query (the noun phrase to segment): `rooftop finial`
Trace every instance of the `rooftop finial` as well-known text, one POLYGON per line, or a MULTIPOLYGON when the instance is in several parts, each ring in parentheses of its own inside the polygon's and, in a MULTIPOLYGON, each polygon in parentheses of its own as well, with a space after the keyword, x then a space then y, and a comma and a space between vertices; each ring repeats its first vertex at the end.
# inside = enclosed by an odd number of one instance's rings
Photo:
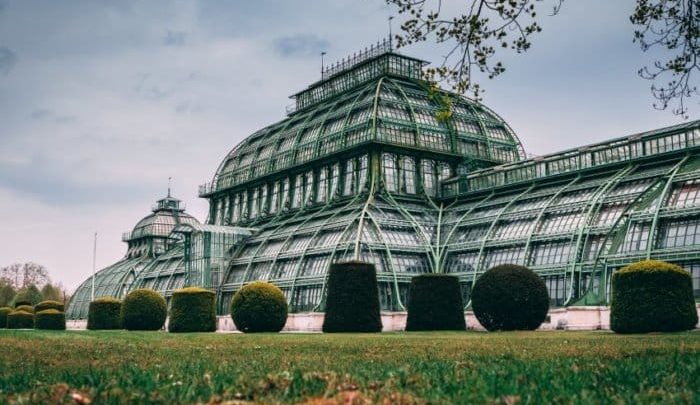
POLYGON ((392 51, 392 21, 394 17, 395 16, 390 16, 388 17, 389 31, 389 51, 392 51))
POLYGON ((324 52, 323 50, 320 55, 321 55, 321 77, 323 80, 324 76, 324 57, 326 54, 325 50, 324 52))
POLYGON ((169 177, 168 178, 168 188, 167 197, 170 198, 171 196, 171 179, 173 178, 169 177))

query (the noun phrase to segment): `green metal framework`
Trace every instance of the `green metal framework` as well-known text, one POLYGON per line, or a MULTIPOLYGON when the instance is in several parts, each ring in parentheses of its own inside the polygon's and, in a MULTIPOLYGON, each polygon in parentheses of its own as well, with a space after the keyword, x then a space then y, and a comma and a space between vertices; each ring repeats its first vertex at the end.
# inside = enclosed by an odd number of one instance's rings
POLYGON ((527 160, 518 138, 499 116, 476 102, 431 87, 420 78, 424 62, 394 53, 385 42, 325 71, 321 80, 295 96, 296 108, 283 120, 251 135, 225 156, 211 182, 200 187, 200 196, 210 200, 208 223, 178 226, 170 236, 172 247, 145 265, 132 286, 153 287, 168 297, 174 288, 198 284, 218 292, 218 311, 227 314, 231 297, 244 283, 267 279, 282 288, 293 312, 323 311, 327 271, 331 262, 353 259, 371 261, 377 266, 381 305, 385 311, 405 310, 410 279, 417 274, 433 272, 452 273, 460 278, 467 305, 474 282, 487 269, 500 263, 519 263, 531 267, 545 279, 554 306, 606 304, 609 298, 609 277, 618 267, 649 256, 679 263, 691 272, 696 296, 700 296, 700 120, 527 160))

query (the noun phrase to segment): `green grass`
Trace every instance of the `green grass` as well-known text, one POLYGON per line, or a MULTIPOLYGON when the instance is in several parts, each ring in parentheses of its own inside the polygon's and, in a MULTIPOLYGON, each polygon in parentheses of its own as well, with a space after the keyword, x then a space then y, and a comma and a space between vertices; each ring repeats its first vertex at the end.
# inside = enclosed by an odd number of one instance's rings
POLYGON ((161 332, 135 332, 113 331, 89 332, 12 331, 0 330, 0 403, 79 402, 86 399, 99 403, 151 402, 155 403, 245 401, 269 403, 288 402, 333 403, 352 400, 356 403, 577 403, 700 403, 700 333, 617 335, 606 332, 540 332, 484 333, 470 332, 351 334, 328 335, 316 334, 169 334, 161 332))

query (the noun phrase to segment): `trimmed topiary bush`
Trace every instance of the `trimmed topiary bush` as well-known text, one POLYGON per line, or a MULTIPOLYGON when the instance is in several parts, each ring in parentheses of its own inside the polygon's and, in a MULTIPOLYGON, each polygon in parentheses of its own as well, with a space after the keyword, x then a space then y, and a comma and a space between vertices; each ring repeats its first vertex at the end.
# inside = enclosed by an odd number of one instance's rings
POLYGON ((287 320, 288 308, 286 299, 282 291, 274 285, 268 282, 256 281, 242 287, 234 296, 231 302, 231 316, 237 329, 243 332, 279 332, 284 326, 287 320))
POLYGON ((33 306, 32 302, 24 299, 20 299, 20 300, 15 301, 14 306, 16 308, 20 306, 33 306))
POLYGON ((168 330, 171 332, 212 332, 216 330, 216 321, 215 296, 214 292, 198 287, 190 287, 177 290, 173 292, 170 308, 168 330))
POLYGON ((65 309, 64 304, 57 301, 50 300, 46 300, 41 302, 34 307, 34 312, 36 313, 49 309, 54 309, 60 312, 64 312, 65 309))
POLYGON ((549 296, 547 288, 543 281, 536 273, 524 266, 509 264, 505 264, 491 268, 478 278, 473 288, 472 297, 472 306, 475 316, 483 327, 490 331, 499 330, 536 330, 546 318, 549 307, 549 296))
POLYGON ((656 331, 664 332, 689 330, 694 328, 698 322, 698 318, 690 274, 678 266, 667 262, 652 260, 645 260, 630 265, 614 273, 612 279, 612 297, 610 319, 612 330, 618 333, 642 333, 656 331))
POLYGON ((0 329, 6 328, 7 326, 7 317, 9 313, 13 312, 13 309, 9 307, 0 307, 0 329))
POLYGON ((158 330, 162 328, 165 322, 167 315, 167 307, 165 299, 158 293, 151 289, 138 289, 129 293, 123 301, 121 314, 123 327, 128 330, 158 330))
POLYGON ((439 330, 466 330, 466 325, 462 297, 459 282, 457 277, 441 274, 423 274, 412 278, 408 298, 408 311, 406 329, 408 331, 439 330))
POLYGON ((66 325, 65 314, 62 312, 55 309, 45 309, 36 313, 34 317, 34 329, 51 330, 66 330, 66 325))
POLYGON ((34 307, 30 305, 20 305, 15 308, 16 311, 23 311, 29 313, 34 313, 34 307))
POLYGON ((24 311, 19 310, 15 310, 7 315, 7 329, 32 329, 34 326, 34 314, 24 311))
POLYGON ((88 317, 87 324, 87 329, 92 330, 105 330, 122 329, 122 322, 121 315, 122 301, 116 298, 110 297, 100 297, 89 303, 88 317))
POLYGON ((328 282, 328 293, 326 301, 326 309, 323 326, 323 332, 380 332, 382 328, 380 313, 379 297, 375 266, 370 263, 353 261, 349 262, 331 264, 328 282))

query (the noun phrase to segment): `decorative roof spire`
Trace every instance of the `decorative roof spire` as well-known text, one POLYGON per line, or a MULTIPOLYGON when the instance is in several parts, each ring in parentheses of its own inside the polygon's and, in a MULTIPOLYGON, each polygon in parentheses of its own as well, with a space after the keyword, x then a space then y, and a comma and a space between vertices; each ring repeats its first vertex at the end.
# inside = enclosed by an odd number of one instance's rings
POLYGON ((167 197, 170 198, 171 196, 171 179, 173 178, 169 177, 168 178, 168 186, 167 197))

